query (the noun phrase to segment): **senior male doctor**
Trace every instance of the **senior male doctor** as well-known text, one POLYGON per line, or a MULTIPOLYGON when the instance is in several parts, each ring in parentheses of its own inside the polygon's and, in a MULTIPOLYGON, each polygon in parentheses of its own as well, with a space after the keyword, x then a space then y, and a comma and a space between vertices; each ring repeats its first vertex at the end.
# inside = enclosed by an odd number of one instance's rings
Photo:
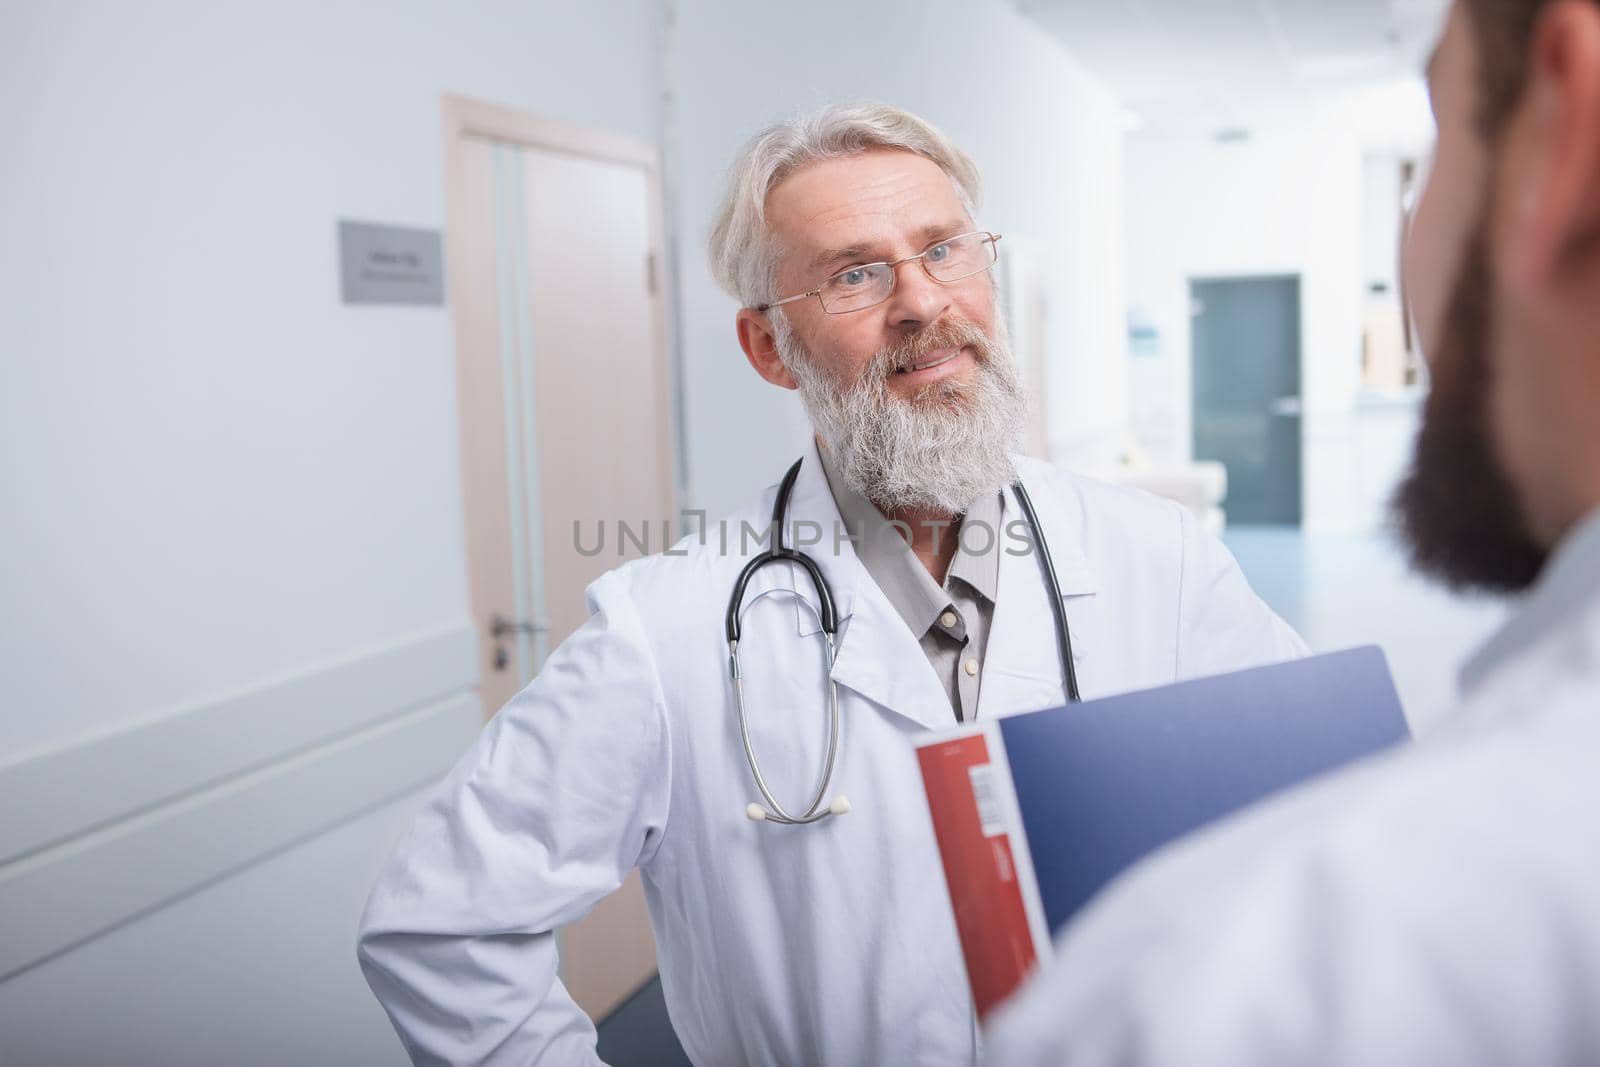
POLYGON ((738 340, 764 379, 801 394, 817 439, 803 454, 785 512, 787 545, 804 543, 830 593, 838 630, 831 673, 819 628, 820 592, 798 564, 761 567, 742 595, 739 681, 764 785, 789 813, 804 813, 828 763, 831 698, 838 700, 838 752, 818 812, 840 811, 803 826, 749 818, 752 802, 770 811, 746 757, 725 626, 730 596, 775 508, 776 488, 666 554, 625 565, 589 587, 590 619, 494 719, 425 807, 374 888, 360 933, 361 966, 417 1063, 594 1063, 595 1031, 558 982, 555 928, 580 918, 637 866, 642 871, 672 1023, 696 1064, 969 1064, 977 1055, 972 1003, 911 741, 926 730, 1064 703, 1069 690, 1043 567, 1011 482, 1023 481, 1057 570, 1081 694, 1092 697, 1301 654, 1301 641, 1253 595, 1229 555, 1176 503, 1097 484, 1012 456, 1024 402, 996 313, 994 236, 975 221, 979 179, 971 162, 928 123, 899 109, 829 107, 760 133, 735 164, 710 247, 716 275, 739 301, 738 340))
POLYGON ((1435 376, 1412 472, 1398 499, 1417 562, 1457 585, 1528 591, 1509 622, 1464 667, 1461 705, 1417 745, 1277 802, 1157 858, 1111 890, 1067 931, 1052 972, 1026 992, 998 1025, 991 1051, 995 1065, 1360 1065, 1600 1065, 1600 6, 1592 0, 1458 0, 1429 71, 1439 130, 1435 164, 1409 236, 1405 267, 1418 327, 1435 376))

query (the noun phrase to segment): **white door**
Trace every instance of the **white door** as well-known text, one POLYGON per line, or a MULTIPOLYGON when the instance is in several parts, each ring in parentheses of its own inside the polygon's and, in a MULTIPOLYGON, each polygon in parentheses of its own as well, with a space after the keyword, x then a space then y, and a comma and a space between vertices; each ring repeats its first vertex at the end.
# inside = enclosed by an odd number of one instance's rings
MULTIPOLYGON (((660 551, 664 524, 675 516, 672 412, 659 292, 659 192, 654 147, 447 97, 446 128, 450 208, 449 269, 455 326, 464 489, 473 609, 480 628, 484 706, 497 710, 535 675, 547 654, 586 619, 584 588, 639 549, 615 537, 617 522, 651 523, 649 551, 660 551), (602 520, 606 534, 601 552, 594 554, 602 520)), ((654 973, 656 957, 636 873, 621 890, 563 933, 562 975, 577 1002, 594 1017, 602 1017, 654 973)))

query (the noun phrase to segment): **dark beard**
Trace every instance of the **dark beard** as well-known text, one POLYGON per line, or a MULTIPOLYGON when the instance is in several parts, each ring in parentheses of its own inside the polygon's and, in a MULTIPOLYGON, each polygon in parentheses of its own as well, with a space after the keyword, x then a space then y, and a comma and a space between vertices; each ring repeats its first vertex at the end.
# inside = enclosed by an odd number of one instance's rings
POLYGON ((1467 249, 1460 276, 1451 297, 1441 345, 1430 361, 1433 379, 1410 471, 1395 493, 1393 507, 1415 567, 1458 591, 1516 592, 1531 586, 1545 564, 1547 553, 1528 533, 1516 492, 1494 452, 1487 407, 1493 376, 1488 357, 1492 326, 1490 273, 1485 235, 1481 225, 1467 249))

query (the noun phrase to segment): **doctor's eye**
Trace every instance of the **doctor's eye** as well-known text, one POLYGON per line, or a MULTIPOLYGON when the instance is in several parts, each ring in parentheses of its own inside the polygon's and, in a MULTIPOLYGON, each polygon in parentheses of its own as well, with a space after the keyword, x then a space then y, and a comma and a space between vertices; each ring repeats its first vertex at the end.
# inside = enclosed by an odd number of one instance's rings
POLYGON ((929 264, 938 264, 950 258, 953 253, 951 242, 944 242, 927 250, 924 254, 929 264))
POLYGON ((847 288, 855 288, 863 286, 870 282, 873 274, 871 266, 861 266, 844 271, 834 277, 834 281, 837 285, 847 288))

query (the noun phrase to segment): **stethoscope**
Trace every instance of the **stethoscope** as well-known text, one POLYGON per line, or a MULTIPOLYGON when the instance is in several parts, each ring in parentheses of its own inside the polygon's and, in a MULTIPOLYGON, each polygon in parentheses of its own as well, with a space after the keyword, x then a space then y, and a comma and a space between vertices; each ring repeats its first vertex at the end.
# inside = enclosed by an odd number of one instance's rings
MULTIPOLYGON (((817 564, 807 554, 784 546, 782 530, 794 486, 804 459, 795 462, 780 484, 773 512, 771 548, 747 562, 735 584, 727 611, 726 628, 739 729, 750 770, 765 804, 751 802, 745 811, 749 819, 791 825, 808 825, 850 811, 850 802, 842 793, 824 804, 837 761, 839 726, 837 683, 833 680, 837 624, 832 592, 817 564), (797 596, 818 621, 825 646, 829 690, 828 749, 822 773, 815 792, 803 814, 793 815, 784 809, 765 782, 751 741, 739 663, 740 624, 743 612, 763 598, 776 593, 796 595, 793 590, 778 587, 759 594, 748 606, 743 603, 747 585, 755 572, 772 563, 796 564, 808 573, 817 592, 817 606, 797 596)), ((1023 511, 1051 594, 1058 648, 1069 699, 1073 703, 1081 701, 1072 652, 1071 637, 1059 581, 1030 498, 1019 478, 1010 485, 1023 511)))

